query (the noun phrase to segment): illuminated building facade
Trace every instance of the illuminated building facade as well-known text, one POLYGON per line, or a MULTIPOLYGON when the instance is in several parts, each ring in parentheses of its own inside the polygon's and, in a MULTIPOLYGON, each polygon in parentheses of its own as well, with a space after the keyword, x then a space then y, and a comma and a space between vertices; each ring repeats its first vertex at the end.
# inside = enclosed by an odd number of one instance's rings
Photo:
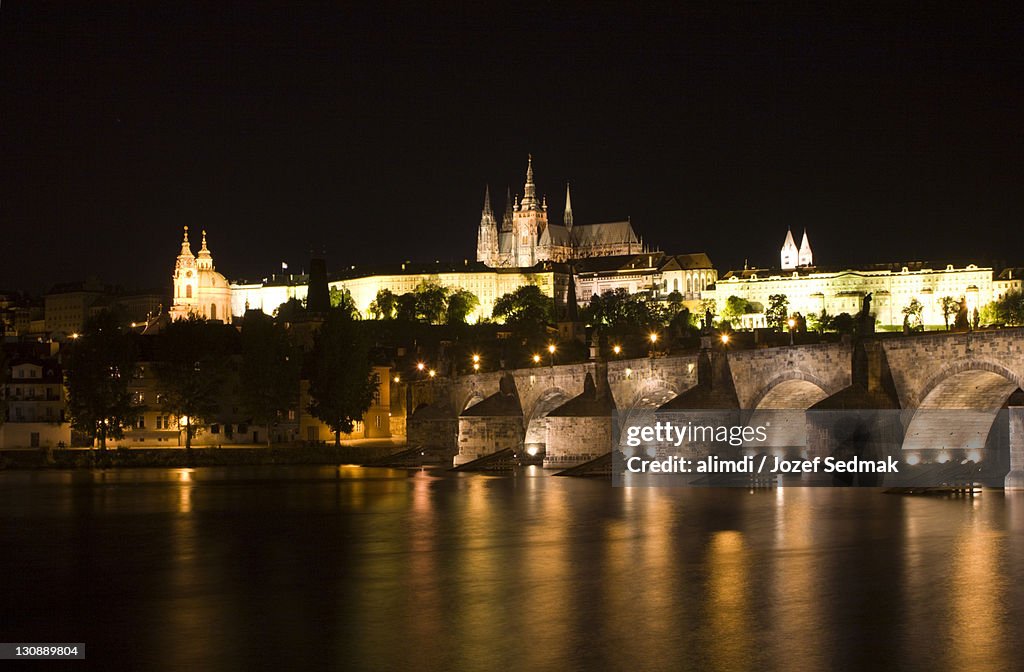
MULTIPOLYGON (((741 322, 744 327, 766 327, 763 311, 768 307, 770 295, 786 295, 790 313, 819 315, 824 311, 833 316, 843 313, 854 315, 861 310, 864 297, 870 292, 872 298, 871 308, 880 327, 901 328, 904 317, 903 310, 916 298, 922 306, 922 322, 929 326, 945 326, 940 300, 948 295, 956 300, 965 299, 970 313, 996 298, 993 268, 970 264, 960 267, 943 263, 917 262, 868 265, 856 268, 825 268, 811 265, 810 247, 805 232, 802 246, 797 249, 788 231, 781 255, 782 269, 746 269, 728 272, 712 287, 702 293, 702 298, 715 300, 720 312, 730 296, 736 296, 751 302, 760 312, 745 316, 741 322), (786 262, 796 259, 796 266, 785 266, 786 262)), ((1007 279, 1004 284, 1010 287, 1012 280, 1007 279)))
MULTIPOLYGON (((232 290, 226 278, 215 270, 212 255, 207 246, 206 231, 202 231, 202 242, 198 255, 193 256, 188 236, 188 227, 185 225, 183 240, 172 277, 173 281, 172 305, 168 313, 172 320, 186 318, 190 315, 212 320, 220 320, 230 324, 232 316, 232 290)), ((235 313, 241 315, 244 311, 235 313)))

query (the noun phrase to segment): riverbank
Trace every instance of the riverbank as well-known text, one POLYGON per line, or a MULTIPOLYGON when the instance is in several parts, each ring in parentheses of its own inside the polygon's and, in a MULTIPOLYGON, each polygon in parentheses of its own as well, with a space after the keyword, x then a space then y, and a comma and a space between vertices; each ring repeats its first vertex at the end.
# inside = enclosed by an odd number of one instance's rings
POLYGON ((287 445, 267 447, 235 447, 225 448, 211 447, 193 448, 191 461, 184 448, 160 448, 110 449, 104 452, 86 449, 71 449, 46 451, 36 450, 16 450, 0 451, 0 470, 19 469, 71 469, 155 467, 162 468, 221 466, 358 464, 384 457, 402 448, 405 443, 392 440, 358 440, 343 443, 339 448, 332 445, 287 445))

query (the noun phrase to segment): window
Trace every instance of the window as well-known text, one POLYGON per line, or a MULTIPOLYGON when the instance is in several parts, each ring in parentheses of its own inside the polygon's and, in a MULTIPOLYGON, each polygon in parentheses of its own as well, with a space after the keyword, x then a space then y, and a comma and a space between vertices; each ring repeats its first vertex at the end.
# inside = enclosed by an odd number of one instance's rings
POLYGON ((192 289, 191 285, 187 285, 186 288, 186 298, 192 298, 192 289))
POLYGON ((215 320, 217 319, 217 308, 215 303, 211 303, 210 308, 210 319, 215 320))
POLYGON ((145 429, 145 420, 144 416, 139 416, 137 417, 136 424, 136 428, 142 430, 140 429, 145 429))

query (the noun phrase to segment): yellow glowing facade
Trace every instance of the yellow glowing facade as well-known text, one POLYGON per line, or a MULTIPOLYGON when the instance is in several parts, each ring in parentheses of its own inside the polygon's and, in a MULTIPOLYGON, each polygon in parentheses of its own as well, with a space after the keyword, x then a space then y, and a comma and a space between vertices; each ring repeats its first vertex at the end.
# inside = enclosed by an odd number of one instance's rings
MULTIPOLYGON (((918 263, 832 271, 826 271, 812 267, 781 270, 749 269, 730 272, 702 294, 702 299, 714 299, 720 312, 730 296, 740 297, 763 309, 768 307, 770 295, 782 294, 787 297, 790 312, 805 315, 827 313, 833 316, 843 313, 854 315, 859 312, 866 294, 872 294, 871 310, 881 326, 900 327, 903 323, 903 309, 916 298, 923 307, 922 320, 926 326, 945 325, 940 300, 947 296, 966 299, 969 314, 995 299, 993 269, 972 264, 959 268, 949 265, 936 268, 918 263)), ((764 326, 763 314, 748 316, 742 325, 749 327, 764 326)))
POLYGON ((202 234, 202 242, 199 254, 193 257, 188 237, 188 229, 186 225, 181 249, 176 261, 173 277, 173 295, 172 304, 169 314, 172 320, 186 318, 191 315, 212 320, 220 320, 230 324, 232 316, 232 289, 226 278, 215 270, 212 255, 207 246, 205 230, 202 234))
MULTIPOLYGON (((567 280, 564 273, 557 273, 553 270, 487 269, 446 270, 441 272, 404 272, 400 269, 395 273, 371 274, 332 281, 328 284, 331 289, 348 290, 363 317, 370 317, 369 308, 380 290, 386 289, 397 295, 413 292, 423 281, 445 287, 466 289, 480 300, 480 306, 467 318, 470 322, 491 317, 495 300, 525 285, 537 285, 545 296, 554 297, 556 291, 565 292, 567 280)), ((237 284, 231 286, 233 314, 240 315, 248 308, 271 314, 283 303, 291 299, 305 300, 308 290, 307 284, 237 284)))

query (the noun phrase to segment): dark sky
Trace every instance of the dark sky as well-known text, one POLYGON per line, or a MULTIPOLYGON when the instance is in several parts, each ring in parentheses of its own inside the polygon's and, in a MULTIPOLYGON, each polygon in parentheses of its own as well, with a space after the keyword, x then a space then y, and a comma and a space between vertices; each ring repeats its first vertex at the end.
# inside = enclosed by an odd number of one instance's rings
POLYGON ((330 268, 373 262, 472 258, 484 184, 490 182, 500 210, 506 185, 521 192, 527 152, 533 152, 538 186, 560 218, 565 180, 572 181, 576 223, 631 217, 644 239, 670 252, 707 251, 721 270, 750 263, 775 264, 787 225, 809 231, 818 264, 952 258, 1024 262, 1024 24, 1018 14, 918 11, 880 2, 877 9, 838 11, 811 3, 786 6, 651 4, 643 8, 603 3, 515 4, 511 12, 479 4, 460 10, 447 3, 376 4, 234 3, 0 4, 0 287, 34 289, 89 275, 135 287, 168 285, 182 225, 207 229, 217 267, 230 278, 262 278, 284 262, 302 268, 312 247, 326 249, 330 268))

